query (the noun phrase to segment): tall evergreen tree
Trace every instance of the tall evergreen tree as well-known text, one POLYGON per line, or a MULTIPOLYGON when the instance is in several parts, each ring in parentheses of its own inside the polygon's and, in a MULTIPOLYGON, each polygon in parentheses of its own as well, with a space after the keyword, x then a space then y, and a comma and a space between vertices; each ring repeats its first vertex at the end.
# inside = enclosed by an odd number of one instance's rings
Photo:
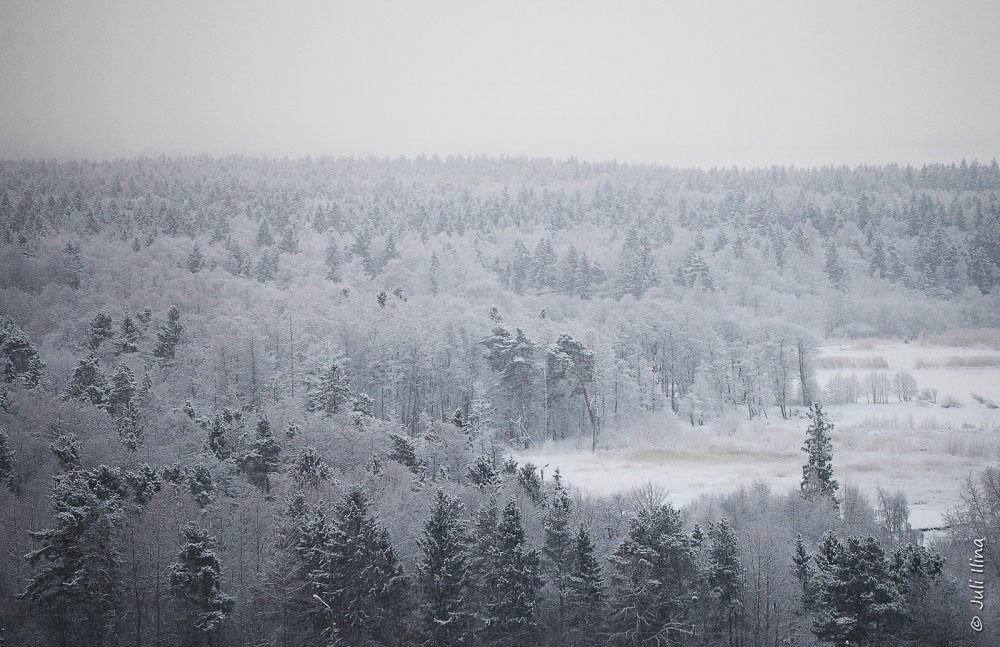
POLYGON ((126 309, 120 326, 118 339, 114 341, 115 352, 117 355, 134 353, 138 351, 138 345, 140 333, 139 329, 126 309))
POLYGON ((102 343, 107 340, 113 339, 114 335, 113 322, 111 316, 105 312, 100 312, 94 316, 89 325, 88 342, 89 349, 93 351, 97 351, 102 343))
POLYGON ((83 358, 72 372, 69 384, 67 388, 66 397, 71 399, 101 407, 106 405, 108 394, 107 380, 100 367, 99 358, 96 353, 92 353, 83 358))
POLYGON ((215 542, 205 529, 199 528, 193 521, 183 529, 180 548, 175 562, 168 567, 168 576, 171 593, 181 604, 189 616, 185 624, 208 638, 208 644, 212 644, 211 632, 223 623, 235 605, 234 599, 223 591, 223 576, 221 563, 215 551, 215 542))
POLYGON ((624 645, 675 645, 689 642, 692 631, 690 616, 695 565, 689 539, 684 532, 680 513, 668 505, 659 505, 640 510, 630 521, 628 535, 612 555, 614 595, 611 642, 624 645))
POLYGON ((310 387, 307 391, 307 410, 321 413, 327 417, 347 411, 352 399, 352 393, 347 381, 344 377, 339 366, 335 363, 331 363, 328 367, 310 387))
POLYGON ((386 529, 370 514, 368 500, 362 489, 355 485, 336 507, 336 517, 330 528, 328 545, 321 570, 313 576, 321 591, 318 595, 329 608, 332 621, 338 636, 350 645, 372 642, 385 642, 393 637, 400 624, 405 586, 402 570, 386 529))
POLYGON ((258 227, 256 235, 256 243, 258 247, 266 248, 271 246, 275 243, 272 235, 268 221, 264 219, 262 219, 258 227))
POLYGON ((555 629, 557 638, 557 644, 561 644, 565 633, 568 598, 571 587, 571 577, 574 556, 573 551, 574 538, 569 525, 572 508, 572 500, 567 490, 563 485, 557 468, 554 477, 554 486, 548 501, 548 506, 543 517, 544 542, 543 549, 544 565, 547 576, 555 592, 557 608, 557 621, 555 629))
POLYGON ((3 316, 0 320, 0 383, 10 383, 22 385, 28 388, 33 388, 39 385, 44 367, 37 350, 28 337, 16 324, 12 318, 3 316))
POLYGON ((247 441, 245 450, 237 460, 238 467, 247 477, 250 483, 263 490, 266 494, 270 495, 270 476, 278 472, 281 464, 279 458, 281 447, 273 433, 268 419, 263 416, 259 418, 254 434, 247 441))
POLYGON ((530 644, 537 632, 536 614, 537 594, 542 582, 539 576, 539 556, 535 550, 528 549, 520 510, 513 498, 505 505, 496 527, 495 543, 489 555, 491 564, 486 573, 485 583, 487 596, 482 618, 484 639, 490 644, 530 644))
POLYGON ((468 596, 470 583, 467 530, 463 521, 464 507, 459 500, 438 490, 433 501, 430 514, 417 541, 422 554, 418 563, 418 580, 422 595, 421 605, 424 637, 431 644, 446 647, 465 643, 469 635, 469 623, 468 596))
POLYGON ((170 360, 175 358, 176 348, 180 341, 183 328, 180 322, 180 312, 176 306, 171 306, 167 314, 167 321, 161 328, 157 335, 157 343, 153 351, 153 355, 163 360, 170 360))
POLYGON ((326 279, 335 282, 340 280, 340 272, 342 261, 339 247, 335 238, 330 235, 325 250, 324 261, 327 269, 326 274, 326 279))
POLYGON ((9 435, 0 429, 0 485, 6 486, 11 492, 16 492, 16 483, 14 473, 16 462, 16 453, 11 444, 9 435))
POLYGON ((195 243, 185 262, 186 269, 193 273, 199 273, 205 266, 205 261, 199 246, 198 243, 195 243))
POLYGON ((826 420, 820 403, 815 403, 807 414, 811 422, 807 430, 807 439, 802 449, 808 455, 808 461, 803 467, 803 476, 800 488, 804 496, 811 499, 822 498, 828 499, 833 505, 837 506, 836 495, 839 485, 833 477, 831 432, 834 426, 826 420))
POLYGON ((606 593, 601 566, 595 554, 594 546, 586 529, 581 525, 576 535, 572 550, 572 565, 569 578, 566 600, 566 625, 569 629, 570 642, 574 645, 589 645, 604 635, 604 608, 606 593))
POLYGON ((708 534, 712 544, 708 553, 707 568, 707 580, 714 600, 718 606, 716 625, 717 630, 726 636, 729 647, 735 647, 741 643, 739 630, 742 620, 742 591, 743 569, 740 557, 738 537, 727 519, 723 518, 720 522, 711 525, 708 534))

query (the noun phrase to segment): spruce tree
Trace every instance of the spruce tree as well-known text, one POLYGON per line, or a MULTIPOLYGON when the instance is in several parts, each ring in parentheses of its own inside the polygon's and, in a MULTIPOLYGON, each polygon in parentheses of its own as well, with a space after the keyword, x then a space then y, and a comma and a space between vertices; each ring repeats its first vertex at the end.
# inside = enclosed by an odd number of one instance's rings
POLYGON ((186 610, 190 618, 188 626, 192 626, 199 632, 206 634, 222 624, 234 607, 234 599, 222 590, 223 578, 221 563, 215 551, 215 541, 206 530, 199 528, 193 521, 182 530, 181 543, 175 562, 168 567, 169 586, 172 594, 186 610))
POLYGON ((344 377, 338 364, 332 363, 320 376, 307 393, 307 410, 317 412, 327 417, 346 411, 351 402, 352 394, 348 382, 344 377))
POLYGON ((628 645, 651 644, 667 645, 686 644, 692 632, 690 616, 695 564, 688 536, 684 533, 680 512, 667 505, 658 505, 638 512, 630 521, 628 535, 612 555, 614 594, 612 643, 628 645))
POLYGON ((205 266, 205 262, 198 243, 195 243, 185 262, 186 269, 193 273, 199 273, 205 266))
POLYGON ((388 458, 406 467, 415 473, 419 473, 423 469, 424 465, 422 461, 416 456, 415 448, 410 439, 402 435, 394 433, 390 435, 391 445, 391 449, 388 458))
POLYGON ((258 228, 256 235, 256 243, 258 247, 268 247, 272 246, 274 242, 268 221, 262 219, 258 228))
POLYGON ((370 513, 367 497, 359 486, 351 488, 336 508, 336 517, 330 528, 328 545, 319 578, 320 597, 328 606, 338 636, 351 645, 367 642, 384 642, 394 637, 400 621, 404 600, 405 580, 387 531, 370 513))
POLYGON ((119 363, 112 378, 105 407, 108 412, 115 419, 126 415, 135 407, 133 402, 137 391, 133 373, 125 364, 119 363))
POLYGON ((40 358, 37 350, 28 337, 15 323, 10 317, 1 317, 0 322, 0 382, 18 384, 28 388, 34 388, 40 384, 44 365, 40 358))
POLYGON ((279 455, 281 451, 281 447, 274 436, 268 419, 262 416, 258 421, 254 434, 248 439, 246 449, 238 459, 237 464, 239 468, 247 477, 250 483, 263 490, 266 494, 270 495, 270 475, 278 472, 280 468, 279 455))
POLYGON ((570 530, 569 523, 572 510, 572 500, 566 488, 562 485, 558 468, 554 476, 554 487, 548 501, 548 506, 543 516, 544 543, 543 548, 544 565, 547 578, 555 591, 557 607, 557 623, 556 627, 557 643, 562 643, 566 625, 566 609, 571 583, 571 573, 573 565, 573 550, 574 538, 570 530))
POLYGON ((108 387, 107 380, 100 367, 99 358, 96 353, 91 352, 88 356, 82 359, 72 372, 66 394, 67 398, 101 407, 106 405, 108 394, 108 387))
POLYGON ((800 487, 804 497, 811 499, 825 498, 837 507, 836 495, 839 485, 833 478, 831 432, 834 426, 825 420, 821 403, 815 403, 807 415, 811 422, 807 430, 807 439, 802 449, 808 455, 808 461, 803 467, 803 476, 800 487))
POLYGON ((418 580, 422 596, 421 606, 424 637, 429 644, 447 646, 466 643, 469 628, 468 593, 470 583, 467 530, 463 521, 464 507, 459 500, 438 490, 432 505, 430 515, 417 542, 422 554, 418 563, 418 580))
POLYGON ((58 463, 61 470, 65 472, 81 468, 80 449, 80 445, 78 437, 72 433, 60 433, 49 446, 49 447, 56 457, 58 463))
POLYGON ((711 524, 708 535, 712 542, 708 555, 708 583, 714 600, 718 606, 717 621, 717 629, 726 635, 728 645, 732 646, 738 643, 737 631, 741 622, 742 604, 742 585, 743 569, 740 559, 738 537, 727 519, 723 518, 719 523, 711 524))
POLYGON ((127 310, 126 310, 119 329, 119 337, 114 341, 115 355, 128 354, 137 352, 140 332, 134 321, 127 310))
POLYGON ((14 473, 16 462, 16 453, 11 444, 10 438, 5 431, 0 430, 0 485, 4 485, 12 492, 16 492, 16 483, 14 473))
POLYGON ((88 340, 88 346, 90 350, 97 351, 102 343, 106 340, 111 340, 114 336, 113 322, 111 316, 105 312, 100 312, 94 316, 89 325, 88 340))
POLYGON ((604 606, 606 594, 601 566, 595 554, 594 546, 586 529, 582 524, 576 535, 572 550, 572 565, 569 577, 566 601, 566 625, 569 629, 570 642, 575 645, 592 645, 595 638, 602 635, 601 628, 604 624, 604 606))
POLYGON ((489 553, 490 563, 485 580, 487 598, 482 618, 484 639, 490 644, 530 644, 537 632, 536 616, 537 594, 542 582, 539 576, 539 556, 535 550, 528 549, 520 510, 513 498, 505 505, 496 527, 495 544, 489 553))
POLYGON ((51 500, 55 527, 30 533, 39 546, 26 556, 31 565, 42 565, 30 579, 20 596, 35 605, 38 616, 46 619, 53 643, 68 644, 67 639, 71 633, 74 643, 100 645, 113 631, 114 613, 122 598, 122 581, 120 575, 121 560, 114 543, 117 528, 124 518, 124 502, 129 490, 118 469, 101 466, 92 471, 75 469, 56 475, 51 500))
POLYGON ((157 334, 157 343, 153 351, 154 356, 163 360, 169 360, 174 359, 177 345, 180 341, 183 328, 180 322, 180 312, 176 306, 171 306, 167 314, 167 320, 160 330, 157 334))
POLYGON ((327 280, 335 282, 340 280, 340 270, 342 262, 338 245, 334 237, 330 236, 325 251, 325 255, 324 259, 327 270, 326 275, 327 280))
POLYGON ((321 483, 329 478, 329 470, 316 449, 310 446, 306 446, 296 459, 294 467, 293 477, 300 488, 308 486, 314 488, 318 488, 321 483))

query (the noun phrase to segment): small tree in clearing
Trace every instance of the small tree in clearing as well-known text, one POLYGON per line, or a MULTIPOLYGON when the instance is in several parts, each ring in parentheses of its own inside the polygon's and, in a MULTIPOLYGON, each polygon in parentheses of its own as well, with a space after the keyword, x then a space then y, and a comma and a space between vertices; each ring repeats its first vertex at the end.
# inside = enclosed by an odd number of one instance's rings
POLYGON ((801 491, 807 499, 828 497, 836 507, 836 495, 839 485, 833 477, 832 458, 832 446, 830 434, 834 426, 825 420, 821 404, 816 403, 808 413, 811 423, 807 431, 807 438, 802 450, 808 454, 808 461, 803 467, 803 476, 801 484, 801 491))

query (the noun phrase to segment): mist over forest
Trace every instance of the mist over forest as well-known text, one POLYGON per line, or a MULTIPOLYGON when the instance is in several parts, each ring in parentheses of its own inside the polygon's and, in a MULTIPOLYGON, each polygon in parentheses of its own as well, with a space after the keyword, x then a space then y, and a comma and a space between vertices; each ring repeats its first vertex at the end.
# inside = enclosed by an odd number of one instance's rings
MULTIPOLYGON (((998 638, 999 606, 982 612, 985 631, 969 631, 968 568, 976 537, 1000 542, 997 399, 992 391, 938 393, 933 371, 947 369, 988 383, 1000 357, 1000 168, 996 160, 924 165, 696 169, 536 158, 422 156, 415 158, 142 158, 101 162, 0 160, 0 483, 0 645, 748 645, 985 645, 998 638), (680 500, 656 483, 637 481, 612 494, 559 471, 561 456, 685 450, 697 461, 702 442, 721 455, 755 443, 802 466, 791 489, 753 481, 680 500), (856 451, 856 407, 866 407, 865 438, 895 429, 870 411, 935 417, 915 454, 963 458, 975 463, 933 530, 910 523, 913 494, 881 485, 873 495, 840 477, 839 451, 856 451), (917 363, 900 368, 828 349, 891 344, 916 349, 917 363), (928 347, 960 348, 932 367, 928 347)), ((983 563, 993 605, 1000 560, 988 550, 983 563)))

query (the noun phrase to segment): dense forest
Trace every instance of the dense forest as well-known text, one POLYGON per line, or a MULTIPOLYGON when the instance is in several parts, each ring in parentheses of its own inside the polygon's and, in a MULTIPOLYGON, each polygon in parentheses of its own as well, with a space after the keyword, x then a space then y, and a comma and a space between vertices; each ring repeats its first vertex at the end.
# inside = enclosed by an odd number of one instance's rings
MULTIPOLYGON (((505 158, 328 159, 198 158, 98 162, 0 161, 0 620, 0 645, 769 645, 977 645, 996 636, 968 629, 968 561, 976 538, 1000 539, 1000 470, 972 475, 942 537, 924 541, 909 525, 905 495, 881 490, 875 502, 834 478, 825 393, 815 381, 817 346, 832 337, 919 338, 949 330, 1000 327, 1000 173, 997 162, 926 166, 686 170, 652 166, 505 158), (725 415, 807 417, 801 489, 780 493, 755 484, 676 508, 652 485, 610 498, 588 496, 562 483, 555 465, 518 464, 509 451, 550 444, 592 450, 646 442, 725 415)), ((986 572, 1000 576, 1000 561, 987 552, 986 572)))

